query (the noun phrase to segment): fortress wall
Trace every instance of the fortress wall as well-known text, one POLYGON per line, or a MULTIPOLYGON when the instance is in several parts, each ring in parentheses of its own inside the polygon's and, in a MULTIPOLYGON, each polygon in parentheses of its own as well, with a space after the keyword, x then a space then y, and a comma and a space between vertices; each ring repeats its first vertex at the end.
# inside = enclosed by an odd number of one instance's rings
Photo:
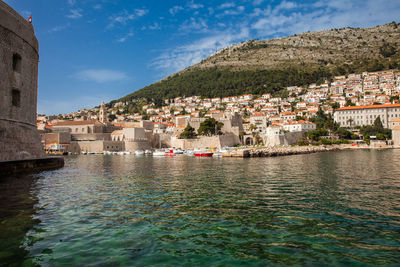
POLYGON ((40 141, 40 137, 36 127, 37 91, 38 65, 39 58, 38 51, 38 42, 34 33, 33 26, 6 4, 0 0, 0 112, 0 161, 28 159, 44 157, 44 153, 40 141))
POLYGON ((149 142, 147 141, 125 141, 125 150, 128 151, 133 152, 137 150, 142 150, 151 149, 151 146, 149 142))
POLYGON ((263 135, 262 138, 265 146, 269 147, 272 146, 279 146, 286 145, 284 146, 295 144, 299 141, 299 139, 304 137, 305 133, 303 132, 290 132, 280 135, 272 135, 274 136, 263 135))
POLYGON ((101 153, 104 151, 123 151, 124 149, 124 142, 122 141, 108 141, 99 140, 95 141, 72 141, 68 148, 68 151, 72 153, 91 152, 97 153, 101 153))
POLYGON ((227 135, 213 136, 204 136, 198 137, 194 139, 183 139, 171 138, 171 143, 172 147, 174 147, 184 149, 207 148, 213 148, 211 147, 221 148, 227 146, 233 146, 239 143, 240 143, 240 141, 238 137, 232 134, 225 134, 227 135))

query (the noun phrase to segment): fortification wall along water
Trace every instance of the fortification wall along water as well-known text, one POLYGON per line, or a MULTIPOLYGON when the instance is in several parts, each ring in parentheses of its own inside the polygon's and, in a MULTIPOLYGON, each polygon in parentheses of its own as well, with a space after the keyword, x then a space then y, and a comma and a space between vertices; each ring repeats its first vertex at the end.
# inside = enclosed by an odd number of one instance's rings
POLYGON ((0 1, 0 161, 17 160, 37 158, 44 157, 39 135, 36 128, 37 90, 38 66, 39 59, 38 48, 38 42, 35 36, 33 26, 22 17, 4 2, 0 1))

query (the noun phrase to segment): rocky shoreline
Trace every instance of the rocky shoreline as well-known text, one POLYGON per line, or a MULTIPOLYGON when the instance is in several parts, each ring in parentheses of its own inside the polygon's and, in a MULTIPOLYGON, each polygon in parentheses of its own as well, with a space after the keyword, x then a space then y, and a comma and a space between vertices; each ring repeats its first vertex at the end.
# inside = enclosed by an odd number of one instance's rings
POLYGON ((286 147, 256 148, 236 149, 231 151, 225 152, 221 155, 224 157, 238 157, 242 158, 253 157, 271 157, 302 154, 307 154, 319 152, 336 151, 346 149, 349 147, 344 148, 339 146, 295 146, 293 147, 286 147))

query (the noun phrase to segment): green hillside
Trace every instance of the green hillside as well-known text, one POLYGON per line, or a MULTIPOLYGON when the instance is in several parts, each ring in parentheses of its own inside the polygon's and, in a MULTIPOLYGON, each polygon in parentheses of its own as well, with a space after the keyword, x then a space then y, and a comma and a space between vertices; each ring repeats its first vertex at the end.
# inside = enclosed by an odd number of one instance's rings
POLYGON ((322 82, 336 75, 342 75, 350 73, 360 73, 364 71, 377 71, 385 69, 398 68, 400 64, 400 28, 398 23, 392 23, 372 28, 362 29, 345 28, 318 32, 309 32, 283 38, 259 41, 253 40, 235 45, 221 50, 212 56, 195 65, 151 85, 145 87, 111 103, 118 101, 126 101, 139 98, 144 98, 160 103, 162 99, 168 99, 180 96, 187 96, 198 95, 204 97, 222 97, 250 93, 254 94, 273 93, 278 93, 287 86, 296 85, 303 85, 322 82))

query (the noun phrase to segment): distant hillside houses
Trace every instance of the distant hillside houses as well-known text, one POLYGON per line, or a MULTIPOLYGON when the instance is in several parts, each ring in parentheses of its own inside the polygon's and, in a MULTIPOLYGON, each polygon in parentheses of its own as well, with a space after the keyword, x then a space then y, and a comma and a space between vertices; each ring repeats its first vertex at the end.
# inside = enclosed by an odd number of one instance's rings
MULTIPOLYGON (((291 86, 286 88, 286 94, 274 95, 269 94, 255 95, 249 94, 219 98, 202 98, 198 96, 179 97, 163 100, 163 106, 158 106, 144 99, 116 103, 111 106, 103 105, 97 108, 82 110, 68 114, 62 114, 56 117, 38 116, 38 128, 43 132, 59 132, 63 129, 71 134, 71 140, 82 141, 78 138, 85 137, 93 141, 102 138, 108 141, 117 142, 126 141, 123 136, 127 136, 125 128, 133 124, 138 128, 144 128, 140 142, 144 142, 143 135, 149 143, 140 147, 151 147, 157 145, 161 138, 167 146, 175 138, 179 138, 180 133, 189 125, 197 131, 202 123, 208 118, 212 118, 223 123, 222 134, 235 136, 231 141, 244 144, 253 142, 256 134, 264 138, 272 133, 297 132, 307 132, 315 129, 316 125, 310 121, 315 117, 319 109, 327 114, 331 114, 336 122, 343 127, 351 127, 367 125, 372 125, 378 116, 385 127, 392 128, 399 126, 397 122, 400 118, 400 71, 394 70, 387 70, 378 72, 366 72, 334 77, 332 81, 306 86, 291 86)), ((122 149, 124 145, 118 145, 118 149, 122 149)))

